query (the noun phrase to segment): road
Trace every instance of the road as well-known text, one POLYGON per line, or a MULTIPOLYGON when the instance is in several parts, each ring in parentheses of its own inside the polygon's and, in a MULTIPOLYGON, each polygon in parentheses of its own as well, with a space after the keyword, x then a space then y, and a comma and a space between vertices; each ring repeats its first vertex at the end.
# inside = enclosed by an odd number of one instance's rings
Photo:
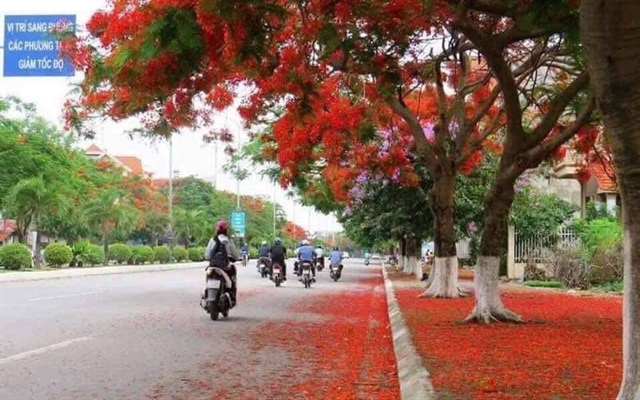
POLYGON ((267 323, 309 319, 307 315, 286 310, 297 301, 336 292, 363 289, 362 280, 378 274, 379 266, 365 267, 358 261, 347 262, 342 280, 336 283, 330 280, 327 269, 318 275, 318 282, 307 291, 299 281, 290 279, 282 288, 276 288, 269 280, 259 278, 253 261, 245 268, 239 267, 239 306, 232 310, 228 320, 212 321, 198 305, 200 291, 204 283, 204 270, 195 269, 22 282, 0 283, 0 398, 4 400, 51 399, 118 399, 179 398, 186 385, 201 382, 215 370, 218 377, 226 381, 249 381, 275 367, 290 368, 286 353, 276 350, 252 351, 254 333, 267 323), (252 365, 245 370, 233 369, 242 361, 252 365))

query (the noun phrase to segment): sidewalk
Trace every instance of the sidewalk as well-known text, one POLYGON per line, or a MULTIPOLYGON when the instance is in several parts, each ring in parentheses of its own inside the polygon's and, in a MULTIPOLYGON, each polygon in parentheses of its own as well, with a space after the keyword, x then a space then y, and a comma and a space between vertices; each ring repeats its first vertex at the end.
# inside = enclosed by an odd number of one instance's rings
POLYGON ((9 282, 28 281, 50 279, 55 279, 103 275, 132 273, 151 272, 174 270, 179 269, 204 268, 204 262, 189 262, 191 263, 168 264, 134 265, 129 265, 101 267, 66 268, 51 270, 44 270, 5 272, 0 275, 0 283, 9 282))
MULTIPOLYGON (((437 398, 465 399, 559 398, 566 399, 615 398, 621 379, 622 298, 618 297, 596 296, 587 297, 549 291, 531 290, 505 285, 502 289, 502 297, 506 306, 523 317, 526 322, 520 325, 498 323, 486 326, 460 323, 473 310, 474 300, 472 296, 459 299, 418 299, 426 284, 391 272, 391 279, 400 308, 412 337, 413 343, 429 373, 437 398)), ((474 284, 469 281, 460 281, 461 286, 472 292, 474 284)))

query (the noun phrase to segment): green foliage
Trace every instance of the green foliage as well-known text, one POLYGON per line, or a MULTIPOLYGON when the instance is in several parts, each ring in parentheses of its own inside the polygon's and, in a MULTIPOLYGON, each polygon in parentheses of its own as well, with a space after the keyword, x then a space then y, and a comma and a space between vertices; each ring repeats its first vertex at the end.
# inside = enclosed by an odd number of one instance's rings
POLYGON ((188 250, 182 247, 174 247, 173 252, 173 257, 175 261, 180 262, 186 261, 188 258, 188 250))
POLYGON ((47 264, 51 266, 58 267, 68 264, 73 260, 73 252, 70 247, 63 243, 50 243, 44 250, 44 258, 47 264))
POLYGON ((622 281, 612 281, 614 282, 609 282, 599 285, 593 287, 592 289, 596 291, 609 292, 623 292, 624 288, 624 285, 622 281))
POLYGON ((73 265, 81 267, 82 266, 93 266, 101 264, 104 262, 105 256, 104 251, 102 247, 91 243, 88 241, 80 241, 73 246, 73 262, 72 260, 73 265))
POLYGON ((564 287, 562 282, 550 280, 551 281, 540 281, 532 280, 530 281, 526 281, 522 283, 526 286, 533 287, 555 288, 560 288, 564 287))
POLYGON ((157 246, 153 249, 154 251, 154 257, 157 262, 162 263, 166 263, 170 261, 171 257, 171 253, 169 248, 165 246, 157 246))
POLYGON ((132 254, 131 263, 137 265, 153 262, 155 258, 155 254, 154 249, 148 246, 139 245, 132 248, 132 254))
POLYGON ((18 270, 22 268, 27 268, 31 266, 31 253, 28 247, 20 243, 14 243, 0 247, 0 266, 10 270, 18 270))
POLYGON ((511 212, 511 222, 522 237, 529 237, 537 234, 550 235, 555 233, 560 225, 570 220, 578 209, 578 207, 553 195, 541 194, 534 193, 531 189, 527 188, 517 194, 514 201, 511 212))
POLYGON ((193 247, 188 249, 188 259, 193 262, 205 261, 204 260, 204 256, 205 248, 201 247, 193 247))
POLYGON ((599 219, 617 219, 616 217, 612 216, 609 212, 605 203, 599 203, 591 201, 586 204, 585 209, 585 216, 586 221, 591 221, 599 219))
POLYGON ((582 243, 589 255, 593 255, 597 249, 603 249, 610 248, 621 242, 622 238, 622 228, 619 221, 607 218, 603 219, 597 219, 589 221, 578 221, 573 225, 577 231, 582 243))
POLYGON ((138 216, 138 211, 129 203, 129 196, 126 192, 114 189, 109 189, 101 192, 98 196, 87 203, 84 208, 84 212, 83 216, 86 223, 94 229, 101 235, 103 239, 107 239, 109 235, 115 232, 129 233, 132 230, 138 216))
POLYGON ((132 258, 133 252, 131 247, 125 244, 119 243, 109 245, 108 250, 108 261, 114 261, 119 264, 123 264, 127 262, 132 258))

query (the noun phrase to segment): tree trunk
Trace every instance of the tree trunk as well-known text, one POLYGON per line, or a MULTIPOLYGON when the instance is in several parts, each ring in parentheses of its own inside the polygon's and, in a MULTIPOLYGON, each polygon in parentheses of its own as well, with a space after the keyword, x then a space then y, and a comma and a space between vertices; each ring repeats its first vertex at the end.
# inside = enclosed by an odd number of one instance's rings
POLYGON ((475 306, 472 312, 465 321, 476 321, 480 323, 489 323, 493 321, 501 321, 522 322, 521 317, 506 309, 501 300, 499 290, 499 275, 501 256, 505 238, 508 233, 508 224, 509 212, 515 196, 514 182, 505 182, 498 170, 495 181, 485 203, 484 229, 481 237, 480 250, 476 266, 474 281, 475 289, 475 306))
POLYGON ((595 90, 596 98, 602 112, 605 129, 613 154, 618 177, 617 181, 622 197, 624 240, 623 372, 623 379, 618 396, 619 400, 640 400, 640 44, 640 3, 636 0, 583 0, 581 4, 581 27, 583 41, 589 63, 592 85, 595 90))
POLYGON ((440 174, 433 176, 434 184, 429 196, 434 220, 434 236, 435 258, 432 283, 420 297, 452 298, 459 298, 460 291, 457 286, 458 272, 458 260, 456 252, 456 245, 454 215, 455 174, 440 174))
POLYGON ((409 237, 406 242, 407 244, 406 248, 407 260, 407 264, 404 272, 408 274, 413 274, 418 275, 418 266, 416 254, 418 253, 417 248, 417 239, 413 237, 409 237))
POLYGON ((106 232, 104 232, 102 238, 104 255, 105 255, 103 264, 104 266, 108 266, 109 265, 108 246, 108 236, 106 232))
POLYGON ((400 253, 398 256, 398 269, 404 271, 405 265, 405 252, 406 242, 404 238, 403 237, 400 241, 400 253))
POLYGON ((36 268, 40 268, 42 264, 41 249, 42 248, 41 241, 41 237, 39 229, 35 228, 35 242, 34 267, 36 268))

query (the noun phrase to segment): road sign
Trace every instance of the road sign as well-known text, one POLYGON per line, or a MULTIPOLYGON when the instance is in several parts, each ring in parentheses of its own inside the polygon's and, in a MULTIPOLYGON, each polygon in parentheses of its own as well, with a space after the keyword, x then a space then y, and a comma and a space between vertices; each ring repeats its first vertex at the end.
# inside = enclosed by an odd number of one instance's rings
POLYGON ((76 15, 6 15, 4 22, 4 55, 3 76, 8 77, 30 76, 35 77, 74 76, 74 68, 70 61, 61 57, 60 52, 61 40, 56 36, 56 32, 75 31, 76 15))
POLYGON ((231 219, 231 223, 232 227, 237 234, 241 237, 245 237, 246 225, 246 213, 242 211, 236 211, 232 212, 231 219))

